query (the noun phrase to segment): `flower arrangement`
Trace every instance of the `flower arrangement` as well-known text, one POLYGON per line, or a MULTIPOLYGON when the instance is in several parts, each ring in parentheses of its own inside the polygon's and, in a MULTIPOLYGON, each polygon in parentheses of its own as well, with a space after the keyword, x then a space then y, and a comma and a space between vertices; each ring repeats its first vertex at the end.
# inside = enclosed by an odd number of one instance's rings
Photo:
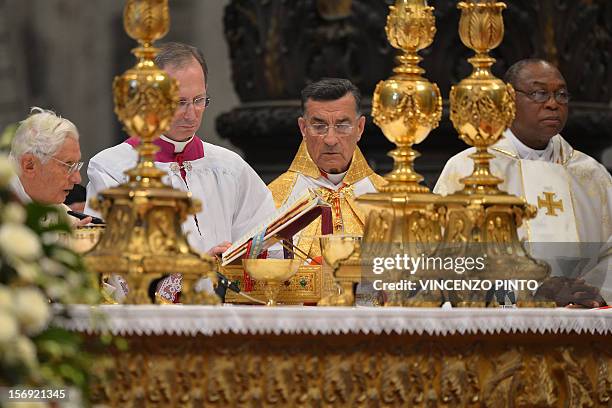
POLYGON ((11 178, 16 177, 12 164, 6 155, 0 155, 0 329, 0 386, 53 386, 57 387, 74 386, 86 392, 88 384, 88 369, 91 365, 91 357, 82 351, 82 340, 80 335, 49 325, 55 314, 64 313, 60 305, 75 303, 94 304, 100 302, 96 283, 86 271, 82 258, 62 243, 61 234, 69 234, 71 230, 66 214, 59 208, 32 203, 24 206, 15 199, 9 188, 11 178))

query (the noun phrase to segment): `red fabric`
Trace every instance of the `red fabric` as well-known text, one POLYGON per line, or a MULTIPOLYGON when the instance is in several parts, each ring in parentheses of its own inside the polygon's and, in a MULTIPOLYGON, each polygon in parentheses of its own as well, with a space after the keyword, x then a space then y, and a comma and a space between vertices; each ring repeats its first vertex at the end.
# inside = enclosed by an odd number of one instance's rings
MULTIPOLYGON (((201 139, 196 136, 194 136, 192 140, 187 144, 182 152, 178 154, 174 154, 174 145, 160 138, 155 139, 153 143, 161 149, 155 154, 155 161, 165 163, 172 162, 176 162, 182 165, 183 161, 193 161, 205 157, 204 147, 201 139), (180 163, 178 159, 179 154, 181 158, 180 163)), ((140 139, 136 137, 130 137, 125 142, 136 148, 140 143, 140 139)))
POLYGON ((313 258, 312 258, 309 264, 309 265, 313 265, 318 266, 323 264, 323 261, 322 256, 317 256, 313 258))
POLYGON ((321 207, 321 215, 322 219, 321 228, 321 234, 323 235, 332 234, 333 232, 333 226, 332 209, 329 207, 321 207))
MULTIPOLYGON (((253 289, 254 285, 254 281, 246 270, 245 268, 243 271, 244 286, 243 290, 246 292, 251 292, 253 289)), ((252 239, 248 241, 245 257, 246 258, 250 255, 251 251, 252 243, 252 239)))

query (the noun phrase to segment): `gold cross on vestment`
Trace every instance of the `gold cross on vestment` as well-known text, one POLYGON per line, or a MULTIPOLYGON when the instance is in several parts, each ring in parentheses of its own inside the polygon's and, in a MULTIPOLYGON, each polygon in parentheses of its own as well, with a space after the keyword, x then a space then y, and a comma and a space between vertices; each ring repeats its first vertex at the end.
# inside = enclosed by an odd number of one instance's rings
POLYGON ((557 208, 562 213, 564 209, 562 200, 554 201, 555 193, 549 192, 543 192, 545 198, 540 198, 538 195, 538 208, 546 208, 546 215, 553 216, 557 216, 557 213, 555 211, 557 208))

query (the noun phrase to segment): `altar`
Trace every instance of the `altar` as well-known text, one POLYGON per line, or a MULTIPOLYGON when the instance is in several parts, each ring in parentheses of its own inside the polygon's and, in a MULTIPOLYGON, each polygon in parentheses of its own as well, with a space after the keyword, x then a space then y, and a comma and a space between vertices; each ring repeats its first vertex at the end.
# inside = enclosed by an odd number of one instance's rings
POLYGON ((610 406, 612 394, 612 314, 606 310, 538 309, 341 308, 337 307, 320 308, 293 306, 274 308, 246 306, 112 306, 74 306, 69 310, 73 318, 56 321, 60 326, 89 335, 106 331, 128 340, 128 351, 113 350, 97 359, 91 390, 92 403, 103 406, 138 407, 174 406, 195 407, 258 406, 262 407, 319 406, 503 407, 507 406, 582 407, 610 406))

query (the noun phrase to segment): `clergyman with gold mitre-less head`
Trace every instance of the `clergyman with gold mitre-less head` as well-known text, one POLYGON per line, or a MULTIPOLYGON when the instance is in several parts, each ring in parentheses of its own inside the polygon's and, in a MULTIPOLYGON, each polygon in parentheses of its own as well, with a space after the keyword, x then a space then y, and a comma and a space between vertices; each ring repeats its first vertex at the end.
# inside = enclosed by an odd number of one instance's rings
MULTIPOLYGON (((364 130, 365 118, 360 111, 360 91, 349 80, 337 78, 325 78, 310 84, 302 90, 302 116, 297 120, 303 139, 297 153, 287 172, 275 179, 269 186, 277 207, 301 194, 309 188, 318 192, 332 207, 333 234, 363 235, 365 215, 357 206, 354 198, 366 193, 376 192, 386 182, 370 168, 357 144, 364 130)), ((297 247, 309 255, 312 260, 320 262, 321 253, 319 243, 313 236, 321 233, 321 216, 301 232, 297 247)))

